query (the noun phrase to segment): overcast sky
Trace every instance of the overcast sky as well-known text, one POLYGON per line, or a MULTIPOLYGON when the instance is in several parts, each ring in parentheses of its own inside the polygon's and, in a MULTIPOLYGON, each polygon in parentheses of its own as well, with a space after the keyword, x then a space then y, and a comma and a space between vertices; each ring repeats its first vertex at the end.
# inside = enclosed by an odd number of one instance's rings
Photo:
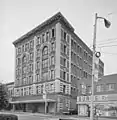
MULTIPOLYGON (((98 20, 97 29, 97 43, 100 43, 102 47, 103 46, 109 46, 107 47, 103 47, 96 49, 102 52, 101 58, 103 61, 105 65, 104 71, 105 75, 108 74, 117 73, 117 46, 110 46, 113 45, 117 45, 117 0, 0 0, 0 16, 1 14, 0 21, 0 80, 2 80, 5 82, 9 82, 14 81, 14 59, 15 61, 14 47, 12 43, 14 41, 21 36, 37 26, 50 17, 59 11, 62 13, 75 29, 75 33, 89 46, 91 47, 92 43, 93 36, 93 32, 94 16, 97 11, 99 17, 105 17, 109 20, 110 20, 112 24, 110 28, 106 29, 102 20, 98 20), (108 40, 108 45, 103 43, 107 43, 108 40), (99 42, 101 41, 105 41, 107 42, 99 42)), ((99 44, 98 47, 100 46, 99 44)))

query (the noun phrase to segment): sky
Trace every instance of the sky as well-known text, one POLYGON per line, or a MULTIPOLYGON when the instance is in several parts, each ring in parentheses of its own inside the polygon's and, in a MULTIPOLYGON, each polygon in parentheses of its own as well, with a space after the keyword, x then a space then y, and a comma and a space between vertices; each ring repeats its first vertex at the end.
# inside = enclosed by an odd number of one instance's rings
POLYGON ((47 19, 55 14, 60 11, 64 16, 70 23, 74 28, 77 35, 91 48, 92 48, 93 38, 93 27, 94 23, 95 13, 97 13, 99 17, 103 17, 107 19, 111 22, 111 25, 109 29, 105 28, 103 20, 99 19, 98 18, 97 25, 97 39, 96 37, 97 45, 97 51, 101 51, 101 58, 103 61, 105 66, 104 69, 104 75, 117 73, 117 66, 116 62, 117 58, 117 8, 117 0, 0 0, 0 27, 1 25, 0 34, 0 81, 6 82, 10 82, 14 81, 15 59, 15 51, 14 47, 12 43, 14 41, 43 22, 47 19))

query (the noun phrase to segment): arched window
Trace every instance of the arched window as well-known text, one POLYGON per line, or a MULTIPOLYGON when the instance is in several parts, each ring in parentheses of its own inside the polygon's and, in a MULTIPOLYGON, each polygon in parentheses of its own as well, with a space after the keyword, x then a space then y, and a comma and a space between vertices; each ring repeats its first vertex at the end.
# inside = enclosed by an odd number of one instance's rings
POLYGON ((44 69, 48 68, 48 63, 49 63, 48 59, 49 61, 48 56, 48 48, 49 47, 45 46, 42 51, 42 76, 43 80, 47 80, 48 78, 48 69, 46 70, 44 69))
POLYGON ((42 57, 43 56, 48 54, 48 47, 46 45, 43 49, 42 53, 42 57))
POLYGON ((42 68, 47 68, 48 66, 48 48, 49 47, 45 46, 42 51, 42 68))

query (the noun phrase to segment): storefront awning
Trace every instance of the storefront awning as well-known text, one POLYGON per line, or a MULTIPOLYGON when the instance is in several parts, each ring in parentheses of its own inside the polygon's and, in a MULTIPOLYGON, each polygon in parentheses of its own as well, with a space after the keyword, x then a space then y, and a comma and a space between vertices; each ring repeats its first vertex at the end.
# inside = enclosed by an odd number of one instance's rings
MULTIPOLYGON (((96 104, 114 104, 115 105, 116 104, 117 106, 117 101, 99 101, 95 102, 92 103, 96 104)), ((77 102, 77 104, 91 104, 91 102, 77 102)))
MULTIPOLYGON (((45 102, 45 100, 43 99, 39 99, 41 100, 29 100, 17 101, 12 101, 9 103, 41 103, 45 102)), ((47 102, 57 102, 55 100, 51 99, 46 99, 46 103, 47 102)))

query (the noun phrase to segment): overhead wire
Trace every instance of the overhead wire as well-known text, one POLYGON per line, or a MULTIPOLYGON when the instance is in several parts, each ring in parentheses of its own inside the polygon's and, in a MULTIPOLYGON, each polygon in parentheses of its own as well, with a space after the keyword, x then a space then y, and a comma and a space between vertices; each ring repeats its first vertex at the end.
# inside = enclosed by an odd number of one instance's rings
POLYGON ((110 53, 101 51, 101 53, 112 55, 117 55, 117 53, 110 53))
POLYGON ((99 47, 99 45, 103 45, 108 44, 117 43, 117 41, 110 41, 112 42, 108 42, 97 44, 99 47))
POLYGON ((105 45, 101 46, 97 46, 98 48, 109 47, 117 46, 117 45, 105 45))
POLYGON ((98 44, 106 42, 116 41, 117 39, 117 38, 112 38, 108 39, 99 41, 97 41, 97 45, 98 44))

